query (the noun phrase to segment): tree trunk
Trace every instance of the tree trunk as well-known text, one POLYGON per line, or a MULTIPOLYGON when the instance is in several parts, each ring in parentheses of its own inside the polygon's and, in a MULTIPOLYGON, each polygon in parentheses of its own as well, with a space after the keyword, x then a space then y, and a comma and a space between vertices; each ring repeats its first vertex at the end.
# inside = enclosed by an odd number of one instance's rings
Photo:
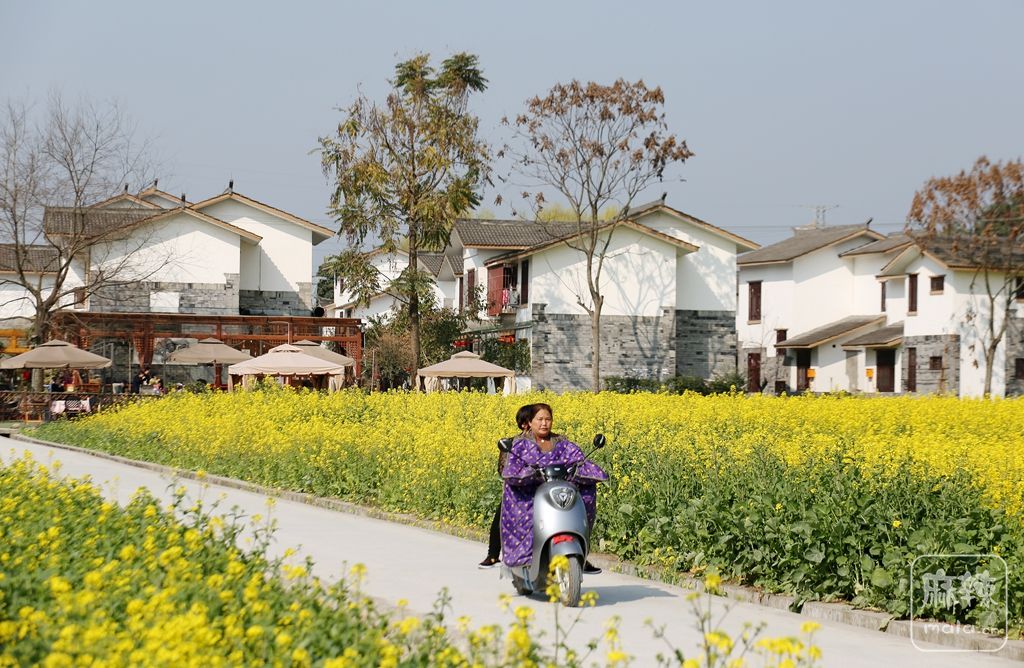
POLYGON ((416 272, 418 260, 417 238, 412 223, 410 227, 408 239, 408 266, 410 291, 409 300, 409 310, 413 368, 409 374, 414 380, 420 364, 420 321, 418 291, 418 284, 416 280, 416 272))
POLYGON ((985 369, 984 388, 983 392, 985 397, 991 396, 992 388, 993 369, 996 356, 996 349, 999 343, 999 339, 991 342, 986 346, 985 353, 986 368, 985 369))
POLYGON ((593 309, 591 313, 592 347, 593 345, 592 358, 592 391, 596 393, 601 391, 601 314, 603 302, 603 298, 599 295, 595 295, 593 309))

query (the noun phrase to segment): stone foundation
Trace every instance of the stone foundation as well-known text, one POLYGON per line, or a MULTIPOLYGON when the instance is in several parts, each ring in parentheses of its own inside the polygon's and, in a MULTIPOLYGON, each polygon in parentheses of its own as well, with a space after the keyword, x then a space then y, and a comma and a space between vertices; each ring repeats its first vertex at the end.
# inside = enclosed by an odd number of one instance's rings
MULTIPOLYGON (((531 378, 535 388, 556 391, 591 390, 592 346, 590 315, 546 313, 546 304, 533 304, 532 352, 531 378)), ((662 380, 674 375, 676 366, 674 309, 666 308, 661 315, 652 317, 602 316, 601 376, 631 376, 662 380)))
POLYGON ((686 376, 694 376, 706 379, 735 372, 737 363, 737 340, 735 311, 714 311, 676 310, 675 315, 675 341, 676 357, 675 374, 686 376))
POLYGON ((925 336, 905 336, 903 342, 901 371, 902 379, 902 387, 906 389, 908 378, 907 370, 908 348, 916 348, 917 363, 916 368, 916 394, 944 393, 958 395, 960 387, 960 337, 956 335, 927 335, 925 336), (942 369, 930 369, 930 361, 931 357, 942 357, 942 369))
POLYGON ((1005 396, 1013 396, 1024 395, 1024 379, 1015 379, 1016 369, 1016 360, 1024 357, 1024 319, 1015 317, 1010 321, 1005 335, 1006 339, 1006 360, 1005 371, 1006 385, 1005 396))
POLYGON ((312 308, 312 283, 299 283, 299 291, 268 291, 240 290, 239 295, 239 312, 244 315, 281 315, 304 316, 310 315, 312 308))
POLYGON ((99 312, 153 312, 150 296, 155 292, 165 292, 178 293, 179 304, 177 310, 172 312, 195 314, 238 314, 239 303, 238 274, 225 274, 225 284, 213 283, 139 282, 105 287, 89 297, 88 311, 99 312))

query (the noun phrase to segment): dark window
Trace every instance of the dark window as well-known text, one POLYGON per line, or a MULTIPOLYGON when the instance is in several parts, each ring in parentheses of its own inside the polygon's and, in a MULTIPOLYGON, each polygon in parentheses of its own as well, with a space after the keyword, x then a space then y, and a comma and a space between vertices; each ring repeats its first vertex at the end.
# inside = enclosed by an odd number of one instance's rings
POLYGON ((528 301, 529 271, 529 259, 525 259, 521 262, 520 269, 520 302, 525 305, 528 301))
POLYGON ((1016 277, 1015 294, 1016 299, 1019 300, 1024 301, 1024 277, 1016 277))
POLYGON ((942 356, 930 356, 929 359, 929 370, 942 370, 943 366, 943 360, 942 356))
POLYGON ((939 294, 943 293, 944 289, 944 276, 934 276, 930 278, 930 292, 933 294, 939 294))
POLYGON ((1024 380, 1024 358, 1015 358, 1015 371, 1014 378, 1017 380, 1024 380))
POLYGON ((917 274, 910 274, 908 277, 908 313, 917 313, 917 298, 918 278, 917 274))
POLYGON ((774 391, 776 395, 780 395, 787 392, 788 388, 786 382, 781 380, 776 380, 774 384, 774 391))
POLYGON ((466 286, 466 304, 472 304, 475 295, 476 279, 476 269, 469 269, 467 273, 466 286))
POLYGON ((74 288, 74 308, 82 308, 85 306, 86 296, 86 290, 84 287, 74 288))
POLYGON ((459 289, 459 313, 463 312, 465 305, 465 281, 464 277, 460 277, 458 281, 459 289))
POLYGON ((917 358, 917 351, 915 347, 911 347, 906 349, 907 355, 907 381, 906 392, 916 392, 917 358))
POLYGON ((761 281, 753 281, 748 283, 748 321, 760 321, 762 316, 761 305, 761 281))
POLYGON ((776 344, 782 343, 782 342, 786 341, 787 337, 787 329, 776 329, 776 344))
POLYGON ((882 313, 886 311, 886 282, 882 281, 880 285, 881 309, 882 313))

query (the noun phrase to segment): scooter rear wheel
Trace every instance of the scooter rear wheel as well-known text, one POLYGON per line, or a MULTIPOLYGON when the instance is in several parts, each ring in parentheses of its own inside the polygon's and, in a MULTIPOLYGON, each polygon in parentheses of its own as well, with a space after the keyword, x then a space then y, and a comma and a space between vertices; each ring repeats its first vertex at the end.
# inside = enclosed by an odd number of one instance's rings
POLYGON ((582 558, 577 556, 569 556, 565 567, 556 568, 554 574, 556 583, 559 589, 559 598, 562 604, 568 607, 578 607, 581 596, 582 570, 582 558))

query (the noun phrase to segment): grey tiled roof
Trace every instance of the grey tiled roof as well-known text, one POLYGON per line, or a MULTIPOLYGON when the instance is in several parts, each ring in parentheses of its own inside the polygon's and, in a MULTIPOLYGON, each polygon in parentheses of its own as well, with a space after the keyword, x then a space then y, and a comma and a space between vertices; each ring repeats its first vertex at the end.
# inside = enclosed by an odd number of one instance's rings
POLYGON ((461 275, 464 271, 463 256, 461 250, 447 250, 445 255, 455 275, 461 275))
POLYGON ((776 344, 776 348, 813 348, 833 340, 858 329, 883 320, 885 316, 879 315, 864 315, 860 316, 850 316, 814 329, 792 338, 788 338, 784 342, 776 344))
POLYGON ((774 244, 737 256, 737 265, 741 266, 749 264, 772 262, 786 262, 861 232, 868 232, 869 228, 865 225, 846 225, 796 230, 793 236, 774 244))
POLYGON ((436 253, 418 252, 417 257, 418 261, 424 265, 432 275, 436 277, 440 272, 444 259, 444 254, 436 253))
MULTIPOLYGON (((59 257, 57 249, 48 245, 26 245, 21 246, 23 257, 21 268, 25 271, 32 273, 55 272, 59 269, 59 257)), ((13 271, 18 269, 17 252, 17 246, 13 244, 0 244, 0 271, 13 271)))
POLYGON ((904 234, 894 234, 882 239, 873 241, 840 254, 841 257, 868 254, 888 252, 913 243, 912 239, 908 236, 904 234))
POLYGON ((46 234, 55 235, 78 235, 93 236, 108 233, 113 230, 129 227, 148 218, 167 213, 166 209, 118 208, 100 209, 77 209, 69 207, 46 207, 44 213, 44 229, 46 234))
POLYGON ((1005 238, 993 238, 985 244, 976 240, 965 242, 951 239, 936 239, 923 242, 923 247, 951 268, 976 268, 985 265, 995 268, 1019 269, 1024 266, 1024 241, 1011 242, 1005 238))
POLYGON ((843 347, 877 347, 897 344, 902 337, 904 332, 904 326, 903 322, 898 322, 866 333, 855 337, 843 343, 843 347))
POLYGON ((515 249, 523 249, 557 240, 576 232, 577 228, 575 223, 558 222, 546 223, 518 220, 490 220, 466 219, 455 222, 455 229, 465 247, 487 247, 515 249))

